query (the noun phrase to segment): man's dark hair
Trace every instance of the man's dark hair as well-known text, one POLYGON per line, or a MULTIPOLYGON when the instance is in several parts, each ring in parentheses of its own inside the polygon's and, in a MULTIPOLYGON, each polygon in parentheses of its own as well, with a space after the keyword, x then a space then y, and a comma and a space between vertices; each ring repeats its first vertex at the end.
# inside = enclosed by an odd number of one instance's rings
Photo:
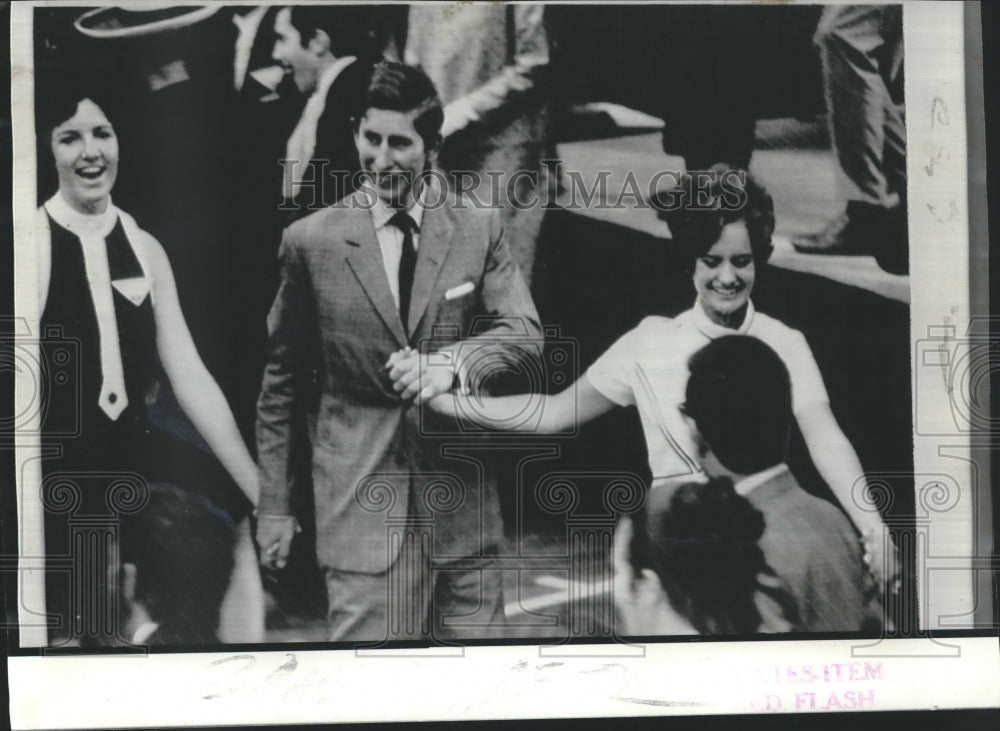
POLYGON ((136 565, 135 600, 143 603, 151 618, 161 625, 155 634, 159 643, 175 645, 216 644, 221 604, 229 584, 234 564, 235 526, 230 516, 200 495, 165 484, 152 484, 149 502, 140 512, 123 521, 121 533, 122 560, 136 565))
POLYGON ((754 261, 757 266, 765 264, 773 251, 772 236, 775 225, 773 200, 764 188, 747 172, 720 164, 700 173, 682 176, 677 188, 664 194, 654 204, 659 210, 659 215, 669 226, 673 241, 689 271, 693 271, 695 260, 706 253, 721 237, 723 227, 731 223, 743 222, 747 229, 754 261))
POLYGON ((689 361, 690 376, 687 385, 684 411, 696 424, 705 441, 722 465, 738 474, 753 474, 785 461, 793 415, 789 373, 781 358, 764 342, 749 336, 733 335, 716 339, 694 354, 689 361))
POLYGON ((428 150, 435 150, 441 143, 440 131, 444 120, 443 108, 435 86, 428 76, 420 69, 402 64, 385 61, 375 65, 361 108, 356 116, 357 123, 368 109, 377 109, 408 113, 417 112, 413 124, 428 150))
POLYGON ((300 34, 300 42, 303 47, 307 46, 318 30, 324 31, 330 39, 330 52, 337 57, 351 56, 367 57, 371 55, 374 29, 374 6, 361 5, 357 6, 339 5, 334 7, 326 6, 290 6, 290 22, 300 34))

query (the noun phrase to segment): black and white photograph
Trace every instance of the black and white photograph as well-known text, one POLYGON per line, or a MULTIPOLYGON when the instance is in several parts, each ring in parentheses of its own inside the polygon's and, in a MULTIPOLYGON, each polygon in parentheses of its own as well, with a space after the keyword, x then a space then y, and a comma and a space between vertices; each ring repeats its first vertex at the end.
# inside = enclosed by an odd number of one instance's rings
MULTIPOLYGON (((984 163, 976 164, 969 78, 983 79, 967 70, 973 3, 413 3, 28 3, 11 8, 15 306, 5 334, 4 368, 13 374, 15 413, 0 436, 15 465, 0 502, 4 604, 15 727, 81 726, 78 719, 15 700, 17 691, 84 671, 127 696, 146 678, 171 678, 173 699, 140 724, 220 723, 845 711, 1000 705, 990 382, 996 323, 988 317, 984 163), (544 690, 552 707, 507 706, 503 682, 513 696, 544 690), (465 688, 462 703, 431 700, 434 680, 465 688), (394 678, 411 679, 393 706, 374 700, 394 678), (292 712, 279 699, 310 698, 292 712)), ((123 726, 127 702, 89 722, 123 726)))

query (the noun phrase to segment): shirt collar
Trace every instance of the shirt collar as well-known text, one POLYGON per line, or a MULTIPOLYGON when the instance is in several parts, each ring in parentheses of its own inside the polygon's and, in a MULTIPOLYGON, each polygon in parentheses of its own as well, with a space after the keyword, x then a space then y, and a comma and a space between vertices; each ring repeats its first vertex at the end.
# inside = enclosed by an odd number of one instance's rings
POLYGON ((710 318, 699 300, 696 301, 692 311, 692 317, 698 330, 711 339, 714 339, 729 335, 744 335, 750 330, 756 312, 751 300, 747 299, 747 308, 744 319, 739 328, 729 328, 715 322, 710 318))
MULTIPOLYGON (((363 183, 362 189, 369 197, 371 213, 376 230, 387 226, 398 211, 387 205, 373 190, 363 183)), ((412 201, 406 212, 413 220, 418 232, 422 224, 422 219, 426 204, 425 199, 428 193, 425 182, 425 187, 421 191, 420 195, 412 201)), ((424 176, 425 181, 428 180, 428 176, 424 176)), ((434 179, 431 175, 429 179, 434 179)))
POLYGON ((49 215, 60 225, 78 236, 95 235, 106 238, 113 229, 118 219, 118 210, 113 204, 109 196, 107 207, 103 213, 95 214, 84 214, 72 208, 62 195, 58 192, 43 205, 49 215))
POLYGON ((780 463, 772 467, 751 475, 735 483, 734 487, 737 493, 742 496, 746 496, 757 487, 788 471, 788 466, 784 463, 780 463))

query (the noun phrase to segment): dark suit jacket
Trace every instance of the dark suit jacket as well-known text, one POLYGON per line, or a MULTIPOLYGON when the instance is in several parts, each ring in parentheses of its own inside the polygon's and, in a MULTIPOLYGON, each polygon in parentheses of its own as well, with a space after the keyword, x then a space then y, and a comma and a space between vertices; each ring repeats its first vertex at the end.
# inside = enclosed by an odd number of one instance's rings
POLYGON ((540 329, 534 304, 503 239, 498 212, 446 206, 426 209, 420 235, 407 338, 388 285, 370 212, 356 193, 346 205, 316 212, 286 228, 281 249, 282 280, 269 319, 269 353, 258 409, 258 441, 262 480, 261 514, 289 514, 289 486, 293 477, 296 419, 303 406, 307 412, 317 524, 317 550, 320 563, 334 568, 373 573, 384 571, 395 559, 399 545, 387 542, 388 519, 410 520, 417 515, 434 517, 434 555, 456 558, 479 555, 498 541, 502 530, 494 478, 481 452, 469 451, 468 438, 433 437, 434 416, 404 404, 392 388, 383 366, 392 353, 409 344, 418 347, 434 336, 435 347, 452 347, 466 362, 538 357, 540 329), (462 296, 446 298, 446 292, 469 282, 475 289, 462 296), (490 317, 483 333, 470 337, 483 320, 490 317))
POLYGON ((759 543, 767 562, 791 592, 799 608, 800 628, 804 631, 872 631, 879 628, 882 619, 881 606, 874 582, 862 559, 863 549, 847 517, 831 503, 806 493, 798 484, 789 470, 751 489, 746 498, 765 516, 765 531, 759 543))

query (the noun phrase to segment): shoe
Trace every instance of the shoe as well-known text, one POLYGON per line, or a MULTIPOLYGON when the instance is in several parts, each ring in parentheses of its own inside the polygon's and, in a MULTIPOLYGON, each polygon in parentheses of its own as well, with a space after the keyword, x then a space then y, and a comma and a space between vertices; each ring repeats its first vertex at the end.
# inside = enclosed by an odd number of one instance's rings
POLYGON ((818 234, 793 238, 792 245, 799 253, 830 255, 873 255, 880 268, 889 273, 901 275, 908 274, 909 261, 906 210, 905 201, 891 210, 858 201, 850 201, 845 211, 818 234))
POLYGON ((873 254, 876 248, 875 240, 880 230, 879 219, 884 215, 882 210, 875 206, 850 200, 845 211, 819 233, 792 238, 792 244, 796 251, 807 254, 836 255, 858 255, 873 254))
POLYGON ((880 268, 889 273, 899 275, 907 275, 909 271, 909 257, 906 207, 905 202, 891 210, 886 217, 886 224, 881 244, 875 254, 876 261, 880 268))

